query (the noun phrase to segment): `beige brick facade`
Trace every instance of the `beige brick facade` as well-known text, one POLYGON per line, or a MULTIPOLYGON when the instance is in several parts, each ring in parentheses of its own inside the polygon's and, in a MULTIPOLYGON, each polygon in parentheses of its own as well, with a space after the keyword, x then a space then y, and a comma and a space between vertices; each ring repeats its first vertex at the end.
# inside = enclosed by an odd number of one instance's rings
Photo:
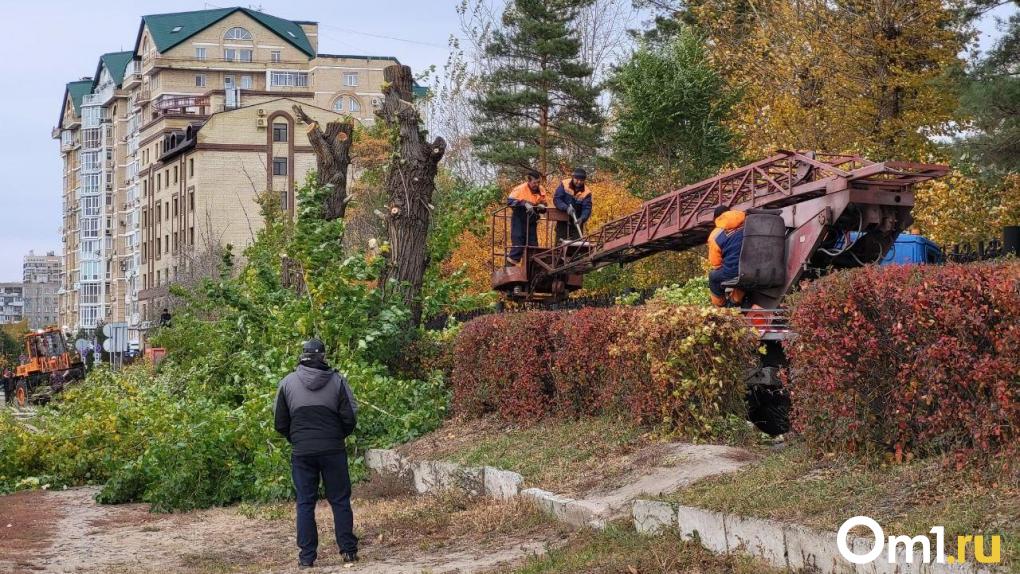
POLYGON ((97 322, 128 322, 136 339, 167 303, 169 284, 190 281, 209 270, 203 256, 230 243, 239 254, 262 226, 258 197, 269 190, 292 213, 295 187, 316 164, 302 125, 294 125, 292 106, 299 103, 311 117, 324 122, 346 114, 365 124, 373 121, 375 100, 381 98, 382 70, 397 60, 385 57, 317 54, 317 23, 276 21, 246 9, 226 9, 143 17, 134 52, 128 54, 120 84, 109 83, 120 74, 104 68, 110 60, 105 54, 87 94, 75 98, 75 83, 69 84, 60 123, 54 131, 64 159, 64 275, 60 299, 60 322, 70 330, 93 327, 97 322), (94 191, 96 150, 100 155, 101 214, 96 218, 92 200, 82 190, 94 191), (98 255, 83 248, 95 246, 97 220, 100 245, 98 255), (98 148, 92 146, 98 120, 102 139, 98 148), (101 303, 95 303, 94 285, 99 285, 101 303), (97 105, 103 109, 99 120, 91 109, 97 105))

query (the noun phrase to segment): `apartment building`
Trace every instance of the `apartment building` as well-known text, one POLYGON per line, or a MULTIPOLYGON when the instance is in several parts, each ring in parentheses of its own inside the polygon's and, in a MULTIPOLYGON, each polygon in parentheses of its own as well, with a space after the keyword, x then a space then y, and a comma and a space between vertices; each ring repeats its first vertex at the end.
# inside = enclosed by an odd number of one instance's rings
POLYGON ((127 322, 135 340, 167 304, 170 286, 206 272, 197 262, 228 243, 239 253, 262 226, 258 198, 265 193, 277 194, 281 206, 293 215, 296 186, 315 165, 314 154, 291 108, 297 103, 319 123, 345 116, 370 124, 382 97, 383 68, 398 62, 393 57, 318 54, 318 27, 315 22, 286 20, 251 9, 238 7, 142 16, 133 51, 103 54, 92 77, 68 83, 54 138, 59 139, 64 166, 64 276, 60 291, 59 322, 72 330, 93 328, 100 322, 127 322))
POLYGON ((20 283, 7 282, 7 283, 0 282, 0 324, 16 323, 22 321, 24 317, 23 285, 20 283))
POLYGON ((32 329, 38 329, 58 325, 58 294, 61 284, 63 272, 62 258, 51 251, 44 255, 36 255, 31 251, 24 257, 23 266, 23 287, 24 317, 28 322, 28 326, 32 329))

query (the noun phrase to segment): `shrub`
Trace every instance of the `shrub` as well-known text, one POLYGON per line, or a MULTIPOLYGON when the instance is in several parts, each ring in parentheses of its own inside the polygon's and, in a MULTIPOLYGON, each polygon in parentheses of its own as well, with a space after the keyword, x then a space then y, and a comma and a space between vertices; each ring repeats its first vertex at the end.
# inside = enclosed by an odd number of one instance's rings
POLYGON ((970 264, 966 265, 870 267, 832 275, 811 285, 801 297, 790 320, 798 336, 787 348, 794 369, 789 384, 794 407, 793 425, 816 449, 887 450, 899 456, 955 452, 961 456, 974 449, 991 456, 1006 452, 1017 454, 1020 433, 1020 263, 970 264))
POLYGON ((748 369, 754 367, 757 337, 737 311, 711 308, 684 308, 680 313, 676 307, 652 304, 642 315, 636 333, 625 342, 626 347, 647 356, 650 380, 646 386, 632 387, 626 399, 633 414, 645 422, 660 424, 669 429, 682 429, 686 435, 694 437, 716 436, 726 430, 725 420, 729 414, 745 415, 745 378, 748 369))
POLYGON ((621 351, 617 346, 636 326, 640 314, 631 308, 588 308, 572 313, 561 314, 548 328, 550 344, 554 347, 551 364, 551 371, 557 411, 577 416, 598 414, 619 406, 628 388, 645 385, 648 371, 642 355, 621 351))
POLYGON ((471 417, 497 411, 504 419, 526 424, 552 414, 564 418, 626 411, 643 423, 693 437, 712 436, 731 430, 726 420, 730 415, 743 413, 744 371, 753 364, 756 338, 741 317, 732 311, 698 308, 680 308, 664 305, 586 309, 575 312, 532 312, 486 316, 467 322, 455 342, 456 361, 451 375, 454 411, 471 417))

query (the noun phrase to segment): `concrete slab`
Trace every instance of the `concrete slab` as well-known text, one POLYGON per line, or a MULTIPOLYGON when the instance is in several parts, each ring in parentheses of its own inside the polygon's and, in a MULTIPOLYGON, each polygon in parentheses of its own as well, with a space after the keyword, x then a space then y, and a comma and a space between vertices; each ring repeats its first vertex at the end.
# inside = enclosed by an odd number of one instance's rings
POLYGON ((677 528, 682 538, 688 540, 698 540, 706 549, 719 553, 729 552, 725 528, 724 514, 693 507, 680 505, 677 509, 677 528))
POLYGON ((730 514, 725 517, 725 528, 726 542, 730 552, 738 551, 758 557, 779 568, 788 568, 788 563, 784 528, 783 524, 768 520, 742 517, 737 515, 730 514))
POLYGON ((666 502, 638 499, 633 502, 632 513, 635 529, 640 533, 648 535, 656 535, 676 527, 676 508, 671 504, 666 502))
POLYGON ((798 525, 785 525, 785 535, 788 564, 790 569, 794 570, 805 569, 824 573, 839 574, 857 574, 856 565, 845 560, 839 553, 836 542, 836 533, 818 530, 798 525))
POLYGON ((520 488, 523 483, 523 477, 519 474, 515 472, 499 469, 494 467, 486 466, 483 470, 483 486, 485 495, 500 500, 510 500, 518 495, 520 488))

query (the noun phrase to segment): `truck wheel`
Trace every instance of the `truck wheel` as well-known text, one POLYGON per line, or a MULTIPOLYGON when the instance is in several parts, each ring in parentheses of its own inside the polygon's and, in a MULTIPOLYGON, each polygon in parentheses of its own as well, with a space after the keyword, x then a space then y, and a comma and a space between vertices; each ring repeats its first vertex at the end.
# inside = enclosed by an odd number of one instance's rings
POLYGON ((771 436, 776 436, 787 433, 790 429, 789 414, 791 404, 789 393, 780 387, 753 386, 748 390, 748 419, 761 431, 771 436))
POLYGON ((14 393, 14 400, 16 405, 19 409, 28 406, 31 393, 31 391, 28 380, 22 379, 17 381, 14 393))

